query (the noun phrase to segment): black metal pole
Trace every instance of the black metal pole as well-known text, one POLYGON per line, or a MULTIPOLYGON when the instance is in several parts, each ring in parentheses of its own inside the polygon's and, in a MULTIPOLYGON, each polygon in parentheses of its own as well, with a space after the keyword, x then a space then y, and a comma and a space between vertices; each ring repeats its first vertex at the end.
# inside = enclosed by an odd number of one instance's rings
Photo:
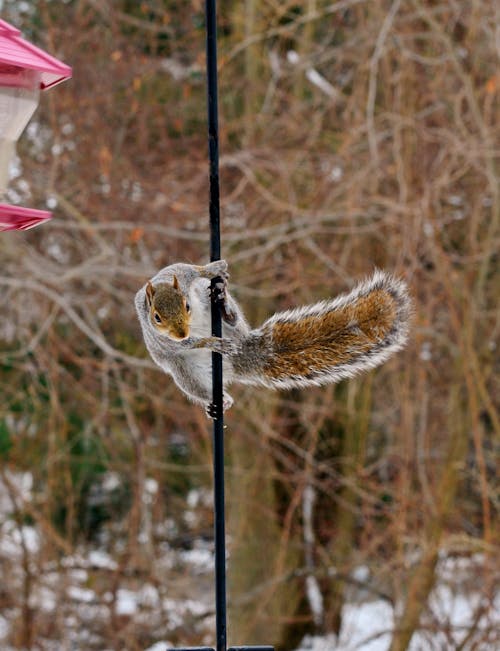
MULTIPOLYGON (((216 651, 274 651, 273 647, 268 645, 254 646, 233 646, 227 649, 226 580, 224 460, 223 379, 222 356, 217 353, 212 353, 213 412, 216 416, 213 423, 214 514, 215 552, 215 579, 216 651)), ((208 136, 210 169, 209 202, 210 236, 210 261, 220 260, 220 212, 219 189, 218 113, 217 61, 216 18, 216 0, 205 0, 206 30, 206 53, 208 121, 208 136)), ((216 280, 212 282, 212 301, 211 320, 212 336, 222 337, 222 318, 215 288, 216 280)), ((210 647, 183 647, 175 649, 168 648, 167 651, 215 651, 210 647)))
POLYGON ((205 4, 206 18, 206 55, 207 89, 208 129, 210 190, 209 206, 210 228, 210 255, 211 261, 219 260, 221 251, 220 240, 220 217, 219 194, 219 160, 218 137, 218 92, 217 69, 217 42, 216 13, 216 0, 206 0, 205 4))
MULTIPOLYGON (((213 425, 214 512, 215 556, 215 599, 216 621, 216 651, 227 651, 226 597, 225 509, 224 482, 224 441, 222 356, 218 353, 212 353, 213 406, 216 414, 213 425)), ((219 189, 218 114, 217 47, 216 0, 205 0, 206 28, 206 51, 209 169, 209 177, 210 261, 220 260, 220 212, 219 189)), ((222 337, 222 325, 220 309, 215 297, 216 292, 212 291, 211 327, 213 336, 222 337)), ((211 286, 214 290, 214 280, 211 286)))

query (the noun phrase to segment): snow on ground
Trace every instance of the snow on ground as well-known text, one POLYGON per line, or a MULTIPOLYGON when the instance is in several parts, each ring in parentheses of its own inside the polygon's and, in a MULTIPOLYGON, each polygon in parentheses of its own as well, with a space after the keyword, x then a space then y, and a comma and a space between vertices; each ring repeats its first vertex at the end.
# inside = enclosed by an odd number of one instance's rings
MULTIPOLYGON (((500 590, 497 591, 492 604, 484 604, 484 596, 472 588, 464 586, 471 577, 480 576, 483 559, 479 553, 470 557, 442 557, 438 565, 437 571, 439 579, 429 598, 429 610, 422 615, 422 629, 413 636, 408 651, 456 651, 474 625, 479 631, 471 643, 477 643, 475 647, 464 645, 463 650, 474 648, 481 651, 500 651, 500 590), (497 637, 489 642, 485 638, 478 642, 482 632, 487 630, 498 631, 497 637), (478 618, 481 606, 485 606, 483 611, 478 618)), ((395 624, 393 608, 388 602, 381 600, 345 604, 342 611, 342 626, 338 640, 335 635, 319 636, 306 636, 296 651, 388 651, 392 637, 391 632, 395 624)))
POLYGON ((165 640, 165 641, 158 642, 147 648, 145 651, 166 651, 167 648, 173 646, 172 643, 165 640))
POLYGON ((393 615, 392 608, 386 601, 379 600, 360 604, 348 604, 344 606, 342 613, 342 625, 338 648, 347 651, 361 648, 365 651, 387 651, 391 640, 391 631, 393 624, 393 615))
MULTIPOLYGON (((123 576, 112 594, 109 579, 119 568, 118 563, 105 548, 79 550, 56 561, 40 562, 41 542, 37 527, 17 522, 12 516, 14 509, 9 493, 0 480, 0 561, 8 572, 5 581, 11 591, 23 585, 23 554, 28 553, 35 578, 31 587, 30 605, 37 613, 37 618, 58 621, 58 632, 64 631, 65 640, 43 639, 44 651, 63 651, 77 649, 105 651, 101 636, 111 617, 132 623, 150 636, 150 643, 144 651, 164 651, 176 641, 192 634, 207 644, 212 644, 214 632, 213 593, 213 542, 195 538, 190 549, 174 548, 166 541, 158 543, 156 566, 158 574, 154 583, 123 576)), ((499 638, 493 639, 493 631, 500 631, 500 589, 489 604, 482 593, 484 559, 480 554, 460 557, 443 554, 437 566, 438 579, 421 620, 422 628, 413 637, 409 651, 455 651, 473 626, 476 630, 474 637, 463 645, 463 651, 496 651, 500 649, 499 638), (481 634, 490 630, 489 640, 481 634)), ((357 589, 348 593, 342 613, 342 626, 338 640, 335 635, 305 637, 297 651, 388 651, 395 622, 393 606, 387 600, 370 600, 368 591, 357 589)), ((14 598, 0 614, 0 650, 9 651, 8 640, 20 615, 20 602, 14 598)), ((32 479, 30 473, 5 475, 20 504, 31 501, 32 479)), ((191 491, 186 509, 193 512, 193 521, 197 521, 196 509, 205 502, 203 493, 191 491)), ((353 570, 353 579, 359 583, 370 582, 370 569, 364 565, 353 570)), ((166 538, 173 527, 170 520, 158 527, 166 538)), ((147 492, 153 494, 159 489, 150 481, 147 492)))

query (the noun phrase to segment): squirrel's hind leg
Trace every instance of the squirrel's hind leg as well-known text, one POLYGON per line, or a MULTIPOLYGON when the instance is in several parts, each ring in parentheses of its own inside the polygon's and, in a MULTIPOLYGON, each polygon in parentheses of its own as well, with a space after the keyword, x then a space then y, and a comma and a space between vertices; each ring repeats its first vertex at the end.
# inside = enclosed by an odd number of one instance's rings
MULTIPOLYGON (((210 384, 199 380, 187 371, 178 373, 173 377, 176 384, 181 391, 190 399, 196 403, 203 405, 208 416, 215 419, 217 415, 212 404, 212 388, 210 384), (216 416, 211 416, 212 412, 216 416)), ((223 411, 225 411, 233 405, 233 399, 229 394, 224 391, 223 398, 223 411)))

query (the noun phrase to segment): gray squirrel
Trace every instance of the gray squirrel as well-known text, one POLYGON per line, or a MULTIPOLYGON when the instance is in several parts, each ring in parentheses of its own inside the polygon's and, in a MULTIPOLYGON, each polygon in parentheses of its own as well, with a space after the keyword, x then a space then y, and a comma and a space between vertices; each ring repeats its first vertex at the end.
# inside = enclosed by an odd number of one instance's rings
MULTIPOLYGON (((276 389, 313 386, 336 382, 379 365, 404 346, 407 341, 411 308, 406 283, 379 269, 368 279, 357 284, 349 293, 313 304, 276 313, 258 328, 251 330, 238 304, 227 291, 227 262, 221 260, 202 266, 178 263, 163 268, 136 293, 135 304, 146 346, 153 360, 167 373, 171 375, 179 388, 193 401, 203 404, 210 416, 212 395, 211 350, 223 354, 224 389, 234 381, 276 389), (210 283, 213 278, 220 278, 219 288, 222 319, 222 339, 211 336, 211 312, 210 283)), ((231 396, 224 390, 224 410, 234 404, 231 396)))

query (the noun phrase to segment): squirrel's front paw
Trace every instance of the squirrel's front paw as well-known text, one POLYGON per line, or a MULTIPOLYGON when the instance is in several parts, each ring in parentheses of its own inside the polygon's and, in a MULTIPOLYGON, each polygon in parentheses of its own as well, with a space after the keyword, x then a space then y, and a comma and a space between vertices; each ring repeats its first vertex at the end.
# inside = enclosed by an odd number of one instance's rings
POLYGON ((219 304, 222 318, 228 325, 234 326, 237 319, 237 314, 231 308, 228 300, 227 289, 227 275, 226 277, 222 277, 210 286, 209 291, 215 297, 215 301, 219 304))
POLYGON ((224 260, 218 260, 208 264, 204 267, 205 275, 206 277, 211 279, 220 276, 226 280, 229 276, 227 269, 229 264, 224 260))
POLYGON ((230 340, 213 336, 192 340, 191 341, 189 347, 193 349, 205 348, 221 354, 230 355, 238 352, 238 348, 236 344, 230 340))
POLYGON ((237 353, 238 349, 237 345, 229 339, 214 337, 211 338, 210 346, 209 346, 212 351, 217 352, 224 355, 232 355, 237 353))

